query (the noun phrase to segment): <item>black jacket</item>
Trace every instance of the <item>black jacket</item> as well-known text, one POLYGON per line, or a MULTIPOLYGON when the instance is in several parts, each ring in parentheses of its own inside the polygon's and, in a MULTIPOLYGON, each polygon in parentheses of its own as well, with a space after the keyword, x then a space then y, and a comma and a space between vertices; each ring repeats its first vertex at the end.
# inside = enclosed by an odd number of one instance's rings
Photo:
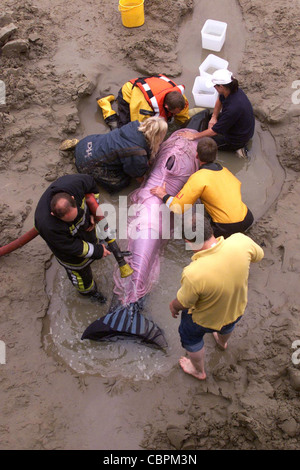
POLYGON ((140 124, 138 121, 133 121, 122 127, 105 134, 98 134, 90 135, 80 140, 75 149, 75 162, 77 169, 80 173, 91 174, 100 185, 109 191, 118 191, 129 184, 131 179, 143 176, 149 168, 148 163, 151 151, 148 144, 142 132, 138 131, 140 124))
POLYGON ((76 174, 63 176, 49 186, 40 199, 35 212, 35 227, 46 242, 50 249, 57 258, 60 263, 68 267, 82 267, 103 256, 103 247, 98 242, 95 231, 87 232, 86 229, 90 224, 90 212, 85 201, 85 194, 90 193, 98 194, 98 188, 92 176, 83 174, 76 174), (72 223, 67 223, 52 215, 51 216, 50 202, 53 195, 58 192, 67 192, 75 198, 78 211, 78 215, 72 223))
POLYGON ((212 128, 213 131, 224 136, 226 142, 232 146, 238 148, 242 148, 253 137, 255 126, 255 119, 252 106, 249 100, 241 88, 234 93, 230 93, 226 99, 224 95, 220 95, 220 100, 222 104, 222 111, 216 124, 212 128))

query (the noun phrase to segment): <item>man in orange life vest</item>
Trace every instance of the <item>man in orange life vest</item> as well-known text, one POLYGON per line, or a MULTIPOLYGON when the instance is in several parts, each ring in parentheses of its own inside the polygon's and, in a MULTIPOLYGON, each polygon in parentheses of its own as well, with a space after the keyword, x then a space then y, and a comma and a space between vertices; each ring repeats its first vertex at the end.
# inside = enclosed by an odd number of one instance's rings
POLYGON ((184 85, 178 85, 163 74, 159 74, 149 77, 142 77, 130 80, 123 85, 118 94, 117 100, 118 108, 118 114, 111 108, 111 102, 115 100, 115 95, 109 95, 102 98, 97 98, 97 102, 102 111, 104 119, 111 129, 121 127, 131 121, 137 120, 141 122, 151 116, 159 116, 165 118, 168 123, 174 116, 174 120, 183 125, 189 118, 189 106, 188 101, 184 94, 184 85))

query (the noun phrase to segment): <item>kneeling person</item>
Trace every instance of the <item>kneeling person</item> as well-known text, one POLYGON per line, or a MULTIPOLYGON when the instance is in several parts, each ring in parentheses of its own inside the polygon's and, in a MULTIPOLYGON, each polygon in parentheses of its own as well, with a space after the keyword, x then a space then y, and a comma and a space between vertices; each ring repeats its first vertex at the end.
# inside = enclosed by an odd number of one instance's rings
POLYGON ((226 168, 215 161, 217 156, 217 145, 215 141, 208 137, 204 137, 199 140, 197 147, 197 157, 199 161, 200 169, 191 176, 177 195, 172 196, 167 193, 164 187, 158 186, 151 189, 151 193, 161 198, 172 211, 176 213, 181 213, 185 211, 185 206, 194 204, 199 198, 204 205, 206 211, 210 218, 215 237, 222 236, 227 237, 234 233, 243 232, 251 226, 254 220, 253 215, 242 200, 241 191, 241 182, 226 168))
POLYGON ((161 118, 153 117, 142 123, 137 121, 131 122, 119 129, 115 129, 111 132, 104 134, 98 134, 90 135, 80 140, 74 139, 64 141, 60 147, 61 150, 67 150, 75 148, 75 162, 78 172, 92 175, 98 184, 104 189, 111 193, 119 191, 128 186, 134 177, 140 183, 154 161, 159 148, 165 137, 167 130, 167 123, 161 118))
POLYGON ((131 121, 137 120, 141 123, 151 116, 158 116, 164 119, 168 122, 174 118, 179 124, 183 124, 189 120, 189 104, 187 99, 184 94, 185 87, 177 84, 162 73, 148 77, 142 77, 133 79, 125 83, 120 90, 117 97, 118 109, 118 114, 111 108, 111 102, 116 98, 112 95, 97 99, 97 101, 102 111, 105 122, 112 128, 117 126, 121 127, 131 121))

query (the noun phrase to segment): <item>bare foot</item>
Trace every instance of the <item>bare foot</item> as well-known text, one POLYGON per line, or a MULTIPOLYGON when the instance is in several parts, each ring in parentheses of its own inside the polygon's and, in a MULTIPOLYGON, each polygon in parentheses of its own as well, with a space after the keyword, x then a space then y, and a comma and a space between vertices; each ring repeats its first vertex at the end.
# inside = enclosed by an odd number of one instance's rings
POLYGON ((184 372, 191 375, 200 380, 205 380, 206 378, 206 373, 204 372, 202 373, 197 370, 192 363, 191 360, 185 357, 181 357, 179 361, 180 365, 182 368, 184 372))
POLYGON ((217 345, 222 351, 225 351, 227 348, 227 342, 224 344, 221 343, 219 337, 218 333, 217 332, 213 332, 213 335, 217 345))

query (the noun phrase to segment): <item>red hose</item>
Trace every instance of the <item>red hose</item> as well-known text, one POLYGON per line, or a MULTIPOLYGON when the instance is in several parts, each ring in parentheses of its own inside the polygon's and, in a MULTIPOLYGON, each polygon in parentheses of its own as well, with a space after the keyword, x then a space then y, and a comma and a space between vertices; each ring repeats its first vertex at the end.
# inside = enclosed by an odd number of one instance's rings
MULTIPOLYGON (((8 254, 17 249, 21 247, 36 237, 40 233, 34 228, 33 228, 27 232, 23 235, 17 239, 6 245, 0 248, 0 257, 4 255, 8 254)), ((85 195, 87 204, 92 214, 96 216, 96 212, 99 205, 93 194, 90 193, 85 195)), ((97 215, 96 220, 99 221, 104 217, 98 217, 97 215)))
POLYGON ((94 195, 95 194, 89 193, 85 195, 85 199, 88 207, 90 211, 94 216, 95 217, 95 221, 98 222, 104 218, 104 216, 96 215, 97 210, 99 206, 99 204, 96 199, 94 195))
POLYGON ((21 247, 36 237, 40 233, 34 228, 33 228, 27 232, 23 235, 17 239, 6 245, 2 247, 0 247, 0 257, 9 253, 21 247))

